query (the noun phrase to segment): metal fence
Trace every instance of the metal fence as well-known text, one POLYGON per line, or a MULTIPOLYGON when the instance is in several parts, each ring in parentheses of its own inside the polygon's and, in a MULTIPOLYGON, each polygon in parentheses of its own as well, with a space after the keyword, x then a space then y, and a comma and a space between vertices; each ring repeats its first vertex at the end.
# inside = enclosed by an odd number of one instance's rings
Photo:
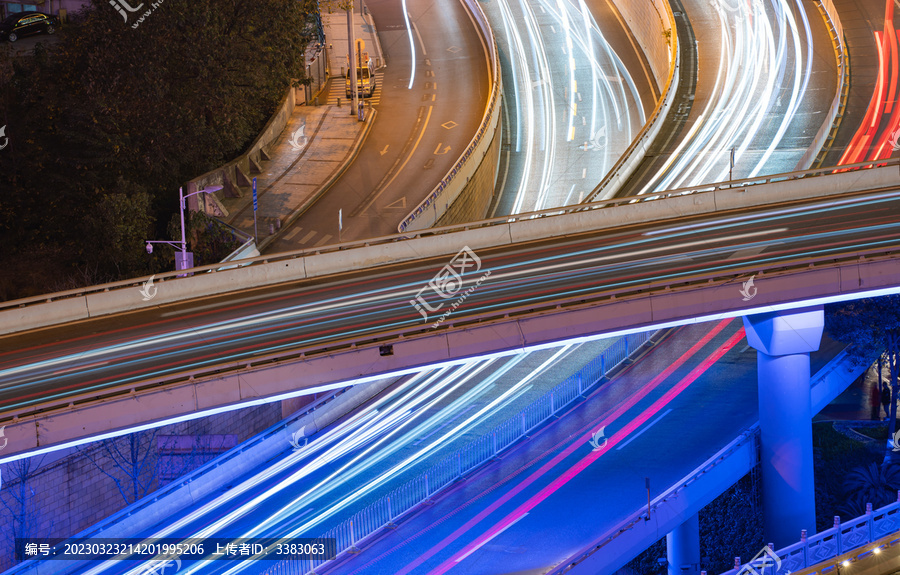
MULTIPOLYGON (((528 405, 518 413, 434 464, 424 472, 403 484, 320 536, 322 538, 335 538, 337 554, 356 551, 359 541, 374 534, 381 529, 393 527, 395 521, 421 504, 430 501, 434 494, 455 482, 471 471, 492 459, 582 396, 594 386, 606 379, 615 368, 627 361, 631 353, 651 338, 652 333, 638 333, 621 338, 574 374, 528 405)), ((287 560, 274 565, 266 571, 266 575, 302 575, 313 573, 315 568, 328 562, 323 560, 287 560)))

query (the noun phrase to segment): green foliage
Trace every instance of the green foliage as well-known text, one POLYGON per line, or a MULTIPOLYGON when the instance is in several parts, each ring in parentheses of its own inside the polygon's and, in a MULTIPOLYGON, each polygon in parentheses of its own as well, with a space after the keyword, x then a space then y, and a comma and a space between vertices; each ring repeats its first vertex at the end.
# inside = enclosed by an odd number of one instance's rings
MULTIPOLYGON (((845 519, 858 516, 857 509, 852 508, 854 497, 845 491, 845 479, 850 470, 880 462, 879 455, 871 451, 865 443, 851 439, 834 430, 831 423, 823 422, 813 424, 814 472, 816 487, 816 509, 817 531, 833 527, 833 516, 840 516, 845 519)), ((862 502, 862 509, 864 512, 866 502, 862 502)))
POLYGON ((867 465, 853 468, 844 478, 845 509, 847 518, 856 517, 863 514, 857 512, 861 508, 865 512, 866 503, 871 503, 874 508, 882 507, 897 500, 897 492, 900 487, 900 466, 894 465, 882 465, 872 462, 867 465))
POLYGON ((146 268, 145 240, 152 235, 151 203, 149 193, 134 186, 128 186, 123 181, 119 192, 102 194, 95 208, 86 220, 90 239, 106 248, 96 253, 109 260, 94 262, 97 267, 118 277, 136 275, 146 268))
POLYGON ((832 338, 842 342, 855 345, 850 351, 853 358, 860 362, 867 364, 885 350, 897 352, 900 345, 900 295, 889 295, 876 298, 866 298, 841 304, 834 304, 826 307, 825 320, 825 329, 832 338))
MULTIPOLYGON (((185 231, 189 249, 194 255, 194 266, 201 266, 219 262, 240 246, 242 242, 236 235, 231 228, 202 212, 191 212, 189 218, 185 223, 185 231)), ((180 214, 174 214, 168 225, 169 238, 180 242, 180 214)))
MULTIPOLYGON (((304 79, 304 54, 315 4, 312 0, 165 0, 135 28, 138 15, 132 15, 128 23, 104 0, 93 0, 60 34, 60 43, 31 57, 11 61, 0 55, 0 119, 6 122, 10 145, 0 153, 0 238, 9 254, 54 253, 55 276, 70 276, 77 282, 76 270, 99 268, 89 276, 127 277, 156 271, 138 239, 153 239, 165 233, 157 222, 166 222, 177 209, 177 189, 182 183, 237 156, 254 140, 282 99, 287 86, 304 79)), ((51 286, 22 286, 18 281, 0 285, 0 296, 15 297, 51 286)))
POLYGON ((887 431, 887 426, 878 426, 876 427, 864 427, 854 428, 854 431, 861 434, 871 438, 883 441, 886 441, 888 436, 887 431))
MULTIPOLYGON (((888 433, 892 437, 896 429, 897 401, 900 396, 900 295, 890 295, 876 298, 867 298, 838 305, 826 306, 825 329, 836 340, 855 345, 850 349, 851 356, 857 363, 866 364, 883 354, 889 367, 890 375, 888 379, 889 391, 888 405, 889 415, 888 433)), ((886 457, 892 459, 898 457, 896 453, 887 450, 886 457)))

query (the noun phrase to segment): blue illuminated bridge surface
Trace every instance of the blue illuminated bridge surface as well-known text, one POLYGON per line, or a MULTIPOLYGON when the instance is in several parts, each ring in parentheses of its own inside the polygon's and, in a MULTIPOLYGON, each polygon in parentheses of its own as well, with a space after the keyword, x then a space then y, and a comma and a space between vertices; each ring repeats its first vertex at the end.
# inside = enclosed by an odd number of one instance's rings
MULTIPOLYGON (((637 362, 566 409, 561 417, 539 427, 497 460, 473 471, 425 506, 363 546, 363 553, 346 555, 317 569, 318 573, 436 574, 448 571, 470 574, 541 572, 558 565, 647 502, 644 479, 649 477, 652 498, 671 486, 757 420, 755 351, 747 345, 739 319, 681 327, 666 333, 637 362), (603 429, 603 441, 596 441, 598 429, 603 429)), ((314 435, 298 450, 285 443, 283 452, 223 491, 218 491, 134 537, 215 538, 219 537, 312 536, 320 534, 419 473, 447 453, 480 436, 598 356, 611 342, 607 340, 565 346, 506 358, 482 360, 402 378, 352 414, 314 435)), ((266 561, 219 561, 207 562, 183 561, 179 573, 263 573, 273 565, 266 561)), ((72 574, 139 573, 141 567, 130 561, 80 563, 72 574)), ((812 358, 813 374, 842 348, 828 340, 812 358)))

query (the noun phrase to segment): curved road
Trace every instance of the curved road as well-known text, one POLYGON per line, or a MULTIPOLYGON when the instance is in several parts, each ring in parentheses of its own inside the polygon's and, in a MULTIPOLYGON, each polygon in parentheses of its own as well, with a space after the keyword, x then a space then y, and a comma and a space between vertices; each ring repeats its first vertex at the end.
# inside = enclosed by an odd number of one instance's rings
POLYGON ((382 236, 394 233, 403 217, 428 194, 453 165, 479 127, 490 90, 490 79, 485 46, 468 13, 458 0, 367 0, 388 65, 384 72, 382 91, 374 124, 356 159, 324 196, 294 223, 302 232, 288 239, 289 233, 272 244, 268 251, 274 253, 309 247, 302 239, 315 230, 314 238, 331 235, 331 243, 382 236), (411 31, 407 26, 403 11, 404 3, 408 8, 411 31), (342 210, 343 229, 339 230, 338 210, 342 210))

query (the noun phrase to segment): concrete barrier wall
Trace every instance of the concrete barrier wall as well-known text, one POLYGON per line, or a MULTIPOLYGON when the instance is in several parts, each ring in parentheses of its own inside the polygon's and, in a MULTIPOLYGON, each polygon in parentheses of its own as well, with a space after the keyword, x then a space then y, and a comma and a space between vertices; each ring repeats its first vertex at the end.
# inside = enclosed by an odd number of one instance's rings
MULTIPOLYGON (((236 197, 242 196, 241 186, 252 186, 252 175, 259 172, 259 167, 262 161, 268 158, 267 153, 269 147, 280 135, 289 122, 297 102, 295 89, 289 86, 278 108, 261 132, 244 154, 222 166, 188 181, 186 194, 221 184, 224 188, 215 194, 236 197)), ((212 205, 215 201, 199 200, 204 211, 213 215, 218 215, 212 205)), ((196 201, 197 196, 193 196, 189 201, 196 201)))
POLYGON ((714 272, 671 288, 663 283, 613 287, 591 294, 595 301, 587 304, 578 299, 543 303, 522 315, 506 316, 502 309, 484 315, 479 322, 462 324, 451 329, 422 332, 421 326, 412 326, 407 334, 380 335, 378 340, 327 351, 313 348, 250 367, 245 364, 222 364, 193 370, 191 380, 168 374, 142 383, 138 390, 120 389, 108 392, 101 403, 86 393, 77 406, 43 404, 40 411, 22 412, 4 430, 9 443, 0 456, 0 463, 56 446, 63 446, 101 431, 123 430, 150 423, 166 424, 175 417, 197 417, 241 404, 245 407, 344 387, 348 381, 364 382, 407 374, 438 363, 496 354, 516 353, 533 346, 585 337, 611 337, 690 323, 756 313, 838 297, 850 300, 895 292, 900 283, 900 268, 891 256, 879 256, 791 269, 750 267, 720 276, 714 272), (759 291, 751 308, 737 297, 740 281, 754 272, 759 291), (394 354, 381 356, 380 345, 391 345, 394 354))
POLYGON ((835 95, 831 105, 824 118, 813 142, 796 166, 796 170, 805 170, 811 166, 828 139, 830 134, 837 126, 835 122, 844 101, 845 90, 849 91, 848 56, 844 40, 842 24, 837 10, 833 4, 832 0, 820 0, 818 4, 830 33, 837 62, 838 75, 837 75, 835 95))
MULTIPOLYGON (((444 212, 437 222, 437 226, 443 226, 475 221, 484 219, 490 206, 499 169, 500 147, 502 132, 501 126, 498 125, 482 159, 455 200, 444 207, 444 212)), ((500 117, 498 113, 497 118, 498 124, 500 117)))
POLYGON ((671 8, 666 0, 643 0, 638 2, 626 0, 615 0, 614 4, 625 21, 638 44, 643 50, 660 94, 670 74, 671 58, 671 49, 674 44, 674 25, 671 8))
POLYGON ((435 225, 464 192, 471 181, 473 186, 478 186, 477 190, 470 189, 467 193, 482 198, 492 195, 498 167, 499 154, 494 162, 489 158, 490 153, 500 129, 501 96, 502 88, 499 60, 495 40, 487 19, 476 0, 462 0, 485 41, 491 85, 490 93, 480 127, 460 158, 429 195, 412 210, 397 227, 400 234, 409 231, 426 229, 435 225), (495 174, 493 179, 484 177, 491 171, 495 174), (482 164, 487 164, 484 169, 489 171, 481 172, 482 164))
POLYGON ((650 117, 629 147, 593 191, 586 198, 587 202, 611 198, 631 176, 644 159, 645 155, 659 133, 673 105, 681 75, 679 41, 673 13, 668 3, 662 0, 654 0, 650 2, 617 2, 618 7, 642 44, 652 62, 656 62, 654 73, 661 95, 650 117))

